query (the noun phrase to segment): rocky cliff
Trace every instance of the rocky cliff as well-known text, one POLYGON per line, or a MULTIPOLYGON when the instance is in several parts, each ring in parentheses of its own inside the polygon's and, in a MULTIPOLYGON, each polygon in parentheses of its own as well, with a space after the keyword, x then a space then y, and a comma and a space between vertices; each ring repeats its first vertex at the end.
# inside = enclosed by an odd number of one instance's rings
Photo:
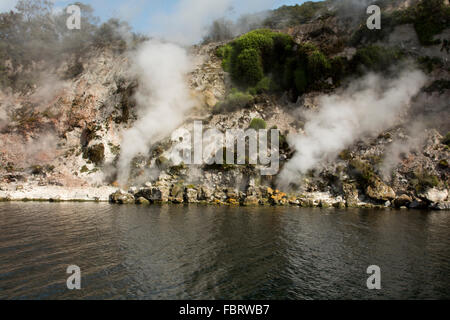
MULTIPOLYGON (((324 96, 336 95, 369 72, 388 73, 395 61, 377 70, 357 68, 338 77, 334 74, 317 80, 301 92, 297 88, 287 89, 246 91, 247 99, 230 99, 236 87, 232 72, 225 71, 220 49, 233 41, 212 42, 188 48, 194 67, 185 79, 196 105, 188 111, 177 129, 147 146, 147 152, 133 158, 128 182, 118 182, 118 162, 121 154, 124 132, 132 127, 142 114, 136 93, 142 85, 131 71, 134 55, 106 48, 96 49, 76 59, 69 55, 59 65, 44 68, 37 63, 31 67, 41 80, 23 93, 3 87, 0 93, 0 198, 4 200, 108 200, 115 203, 194 203, 201 202, 234 205, 288 205, 333 207, 380 207, 449 209, 448 188, 450 174, 449 167, 449 74, 447 38, 448 28, 433 37, 442 40, 433 44, 422 45, 412 22, 393 24, 390 32, 375 39, 357 32, 364 26, 351 24, 345 16, 321 14, 301 24, 278 29, 274 32, 290 35, 297 46, 313 45, 333 63, 342 58, 347 68, 353 68, 362 56, 363 48, 375 45, 386 49, 400 48, 407 64, 421 69, 426 76, 426 82, 402 111, 393 115, 387 127, 362 135, 341 149, 338 153, 295 177, 295 181, 281 184, 278 175, 263 176, 259 173, 262 165, 238 164, 209 165, 205 164, 189 165, 173 159, 174 147, 180 140, 179 132, 192 131, 193 121, 202 121, 204 128, 213 128, 222 132, 228 129, 248 129, 254 119, 263 119, 264 127, 278 130, 280 137, 279 153, 281 170, 300 153, 303 145, 295 145, 296 137, 309 134, 308 123, 314 113, 320 113, 324 96)), ((5 61, 9 73, 19 72, 5 61)), ((402 2, 399 6, 409 6, 402 2)))

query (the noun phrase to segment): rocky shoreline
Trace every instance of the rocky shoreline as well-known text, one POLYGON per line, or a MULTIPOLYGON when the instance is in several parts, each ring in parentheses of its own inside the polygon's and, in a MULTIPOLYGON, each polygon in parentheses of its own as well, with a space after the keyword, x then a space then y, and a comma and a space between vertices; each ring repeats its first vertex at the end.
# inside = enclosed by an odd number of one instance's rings
POLYGON ((365 197, 361 199, 356 195, 350 192, 341 196, 332 194, 328 192, 308 192, 300 194, 283 192, 266 186, 249 186, 245 192, 230 188, 219 188, 211 189, 205 186, 195 186, 191 185, 184 187, 174 185, 169 189, 148 186, 139 189, 131 188, 128 192, 118 190, 109 196, 109 202, 119 204, 136 204, 147 205, 155 203, 197 203, 238 206, 288 206, 334 208, 391 208, 449 210, 450 206, 448 199, 448 190, 430 189, 419 198, 406 195, 394 196, 389 200, 378 200, 365 197))
POLYGON ((6 189, 0 190, 0 202, 9 201, 88 202, 108 202, 114 204, 130 204, 145 205, 169 203, 178 204, 193 204, 198 203, 203 204, 237 206, 287 206, 333 208, 381 208, 446 210, 450 210, 450 201, 448 201, 448 190, 430 189, 419 197, 413 197, 405 194, 386 200, 371 199, 364 196, 360 198, 351 189, 340 197, 327 192, 286 193, 266 186, 249 186, 245 192, 230 188, 224 188, 218 187, 213 189, 206 186, 187 186, 173 185, 168 188, 148 185, 141 188, 132 187, 126 191, 111 186, 70 188, 58 186, 28 187, 18 186, 14 189, 6 189))

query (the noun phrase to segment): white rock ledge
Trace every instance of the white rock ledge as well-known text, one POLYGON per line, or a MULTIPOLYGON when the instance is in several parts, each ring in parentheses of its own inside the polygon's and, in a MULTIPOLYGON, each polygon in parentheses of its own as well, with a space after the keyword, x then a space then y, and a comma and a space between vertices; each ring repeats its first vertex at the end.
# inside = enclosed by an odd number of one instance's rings
POLYGON ((26 188, 18 190, 4 190, 0 191, 0 199, 12 201, 30 200, 41 201, 105 201, 109 201, 109 195, 117 190, 117 188, 108 186, 96 187, 82 187, 72 188, 57 186, 34 186, 31 188, 26 188))

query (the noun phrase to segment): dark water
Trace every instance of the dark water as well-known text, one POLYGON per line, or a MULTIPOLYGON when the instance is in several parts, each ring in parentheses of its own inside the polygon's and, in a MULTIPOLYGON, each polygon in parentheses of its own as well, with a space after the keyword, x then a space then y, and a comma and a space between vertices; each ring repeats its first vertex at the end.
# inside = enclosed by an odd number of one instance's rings
POLYGON ((161 206, 143 207, 80 203, 0 203, 0 299, 60 299, 65 298, 102 299, 106 298, 139 299, 303 299, 450 298, 450 212, 386 211, 357 210, 349 211, 291 208, 234 208, 206 206, 161 206), (78 265, 82 272, 81 290, 69 291, 66 286, 66 267, 73 264, 78 265), (381 291, 368 290, 366 285, 368 265, 378 265, 381 269, 381 291))

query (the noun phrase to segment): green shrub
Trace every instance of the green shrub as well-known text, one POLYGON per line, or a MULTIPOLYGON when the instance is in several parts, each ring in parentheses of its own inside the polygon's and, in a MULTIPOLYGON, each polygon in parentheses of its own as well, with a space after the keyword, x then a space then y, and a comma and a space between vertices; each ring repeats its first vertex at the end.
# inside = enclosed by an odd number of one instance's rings
POLYGON ((390 67, 394 63, 399 61, 402 57, 402 53, 395 49, 384 48, 379 46, 371 45, 358 49, 351 62, 351 66, 355 72, 359 71, 363 68, 374 71, 384 71, 390 67))
POLYGON ((232 111, 246 107, 254 98, 251 94, 237 90, 238 89, 233 89, 224 101, 219 102, 214 106, 213 113, 219 113, 223 112, 232 111))
POLYGON ((266 129, 267 128, 267 124, 266 123, 263 119, 257 118, 253 118, 251 121, 249 126, 251 129, 258 130, 266 129))
POLYGON ((224 70, 225 71, 230 72, 230 62, 231 56, 233 49, 231 45, 227 44, 228 45, 220 46, 216 51, 216 55, 220 58, 222 59, 222 67, 224 70))
POLYGON ((445 30, 450 24, 450 9, 444 4, 444 0, 421 0, 413 10, 414 20, 413 24, 419 39, 422 45, 432 45, 439 44, 441 40, 433 40, 434 36, 445 30))
POLYGON ((283 67, 285 61, 289 55, 292 55, 292 49, 294 46, 293 38, 288 35, 274 32, 267 29, 259 29, 246 33, 229 44, 221 47, 217 50, 216 54, 222 58, 222 65, 225 71, 229 71, 234 81, 246 88, 255 86, 264 78, 264 74, 273 73, 280 73, 279 69, 283 67))
POLYGON ((330 63, 325 55, 318 50, 314 50, 309 56, 308 54, 308 62, 307 67, 308 77, 313 81, 320 79, 330 71, 331 67, 330 63))
POLYGON ((265 92, 275 92, 281 90, 293 90, 293 96, 306 92, 309 88, 313 88, 315 82, 321 81, 331 74, 332 66, 330 60, 315 46, 309 42, 299 45, 295 44, 291 36, 265 29, 258 29, 243 35, 229 44, 218 48, 216 52, 217 56, 221 57, 224 70, 230 72, 233 80, 241 87, 253 94, 257 94, 265 92))
POLYGON ((263 70, 262 61, 260 55, 256 49, 244 49, 237 57, 235 61, 232 66, 232 73, 233 79, 237 82, 247 86, 251 86, 255 85, 263 78, 264 74, 263 70))
POLYGON ((253 95, 255 95, 272 91, 276 91, 276 85, 269 76, 265 76, 257 83, 255 87, 249 89, 249 93, 253 95))
POLYGON ((330 70, 333 81, 337 83, 341 81, 344 77, 348 71, 348 62, 346 58, 344 57, 335 57, 337 58, 333 58, 330 62, 331 66, 331 70, 330 70))
POLYGON ((305 92, 307 88, 308 82, 307 76, 305 70, 302 68, 300 67, 296 69, 294 75, 294 79, 295 87, 299 93, 301 93, 305 92))

